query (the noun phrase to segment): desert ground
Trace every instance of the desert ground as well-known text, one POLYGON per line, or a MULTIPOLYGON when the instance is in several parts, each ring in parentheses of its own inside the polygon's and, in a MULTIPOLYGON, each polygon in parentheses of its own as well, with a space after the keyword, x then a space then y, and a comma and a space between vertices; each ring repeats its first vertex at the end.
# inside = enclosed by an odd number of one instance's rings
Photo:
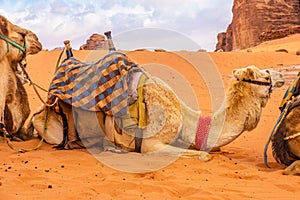
MULTIPOLYGON (((300 177, 282 175, 284 166, 276 163, 272 156, 271 147, 268 152, 268 158, 271 169, 265 168, 263 161, 263 150, 266 142, 279 114, 278 106, 289 83, 297 74, 298 70, 295 66, 300 65, 300 57, 295 54, 299 48, 299 34, 279 40, 270 41, 247 51, 233 52, 169 52, 135 51, 127 52, 128 56, 143 66, 152 74, 160 77, 168 83, 189 106, 199 108, 205 116, 211 114, 214 99, 210 99, 209 84, 198 72, 196 68, 188 60, 195 60, 194 64, 204 69, 214 64, 220 73, 223 82, 214 83, 217 90, 223 90, 223 83, 226 89, 231 76, 232 70, 250 65, 255 65, 261 68, 270 68, 282 71, 287 79, 287 83, 281 88, 274 91, 266 107, 263 111, 259 124, 255 130, 245 133, 232 143, 222 148, 220 152, 212 153, 212 159, 204 163, 197 158, 179 158, 170 164, 149 172, 141 172, 143 165, 142 161, 145 156, 134 153, 119 154, 107 152, 100 153, 105 160, 114 161, 115 166, 110 166, 100 161, 86 150, 54 150, 51 145, 44 143, 40 150, 26 153, 19 153, 12 150, 4 142, 0 142, 0 193, 1 199, 296 199, 300 198, 299 186, 300 182, 300 177), (278 52, 274 50, 285 48, 289 53, 278 52), (136 169, 136 174, 121 169, 136 169), (185 83, 178 83, 178 79, 185 79, 185 83)), ((45 88, 49 86, 60 51, 42 51, 36 55, 28 56, 28 63, 27 70, 34 82, 45 88)), ((31 87, 26 85, 28 93, 32 112, 42 104, 31 87)), ((13 144, 19 147, 31 148, 38 143, 38 138, 30 141, 13 144)), ((93 53, 89 51, 74 51, 75 58, 86 59, 93 53)), ((146 164, 155 168, 160 159, 146 164)), ((47 96, 41 91, 42 98, 47 96)))

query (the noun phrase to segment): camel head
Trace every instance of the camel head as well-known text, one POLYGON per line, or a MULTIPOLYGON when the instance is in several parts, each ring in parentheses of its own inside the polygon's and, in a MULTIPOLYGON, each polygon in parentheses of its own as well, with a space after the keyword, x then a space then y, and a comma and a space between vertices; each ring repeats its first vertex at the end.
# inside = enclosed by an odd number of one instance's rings
POLYGON ((256 91, 258 96, 263 97, 269 97, 270 93, 275 89, 281 87, 284 83, 284 79, 282 74, 281 73, 274 70, 266 69, 260 69, 255 66, 250 66, 241 69, 237 69, 233 71, 233 75, 238 81, 246 83, 251 84, 257 89, 256 91))
POLYGON ((5 56, 7 56, 10 60, 12 62, 20 61, 20 59, 25 56, 23 55, 25 52, 22 51, 22 47, 26 49, 26 54, 28 55, 31 54, 35 54, 39 52, 42 48, 42 46, 37 37, 34 33, 26 29, 25 29, 13 24, 9 21, 3 16, 0 15, 0 33, 1 37, 0 42, 0 48, 5 50, 0 52, 0 59, 1 59, 5 56))
POLYGON ((223 107, 214 114, 214 118, 212 131, 210 131, 211 137, 209 135, 207 146, 211 148, 225 146, 240 136, 245 131, 250 131, 257 127, 262 112, 262 108, 266 106, 271 92, 276 88, 281 87, 284 83, 283 76, 277 71, 266 69, 260 69, 254 66, 249 66, 244 68, 233 70, 233 78, 226 92, 226 105, 223 107), (221 134, 216 136, 215 133, 220 133, 214 130, 222 125, 221 134))

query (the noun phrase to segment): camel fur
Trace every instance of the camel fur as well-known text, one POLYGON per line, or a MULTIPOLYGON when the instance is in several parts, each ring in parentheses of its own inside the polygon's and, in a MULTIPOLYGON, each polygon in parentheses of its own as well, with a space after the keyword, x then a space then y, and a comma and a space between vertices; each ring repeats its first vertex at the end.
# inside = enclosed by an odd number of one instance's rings
MULTIPOLYGON (((22 127, 25 121, 28 117, 30 113, 28 98, 26 91, 20 79, 16 75, 18 64, 25 56, 19 49, 8 43, 4 40, 0 39, 0 99, 0 121, 4 123, 6 127, 7 132, 23 139, 27 138, 26 134, 20 133, 24 130, 22 127)), ((40 43, 36 35, 32 32, 26 29, 20 27, 11 23, 4 17, 0 15, 0 34, 10 39, 23 46, 24 43, 26 43, 26 55, 38 53, 42 48, 40 43)))

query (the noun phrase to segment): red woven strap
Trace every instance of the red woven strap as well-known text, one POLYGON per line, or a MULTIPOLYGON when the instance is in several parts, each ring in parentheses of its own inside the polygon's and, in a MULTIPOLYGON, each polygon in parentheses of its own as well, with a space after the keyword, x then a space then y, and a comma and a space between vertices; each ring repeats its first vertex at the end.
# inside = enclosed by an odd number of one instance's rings
POLYGON ((196 136, 195 139, 195 149, 197 150, 201 150, 205 151, 206 149, 206 145, 208 134, 210 128, 211 120, 211 116, 201 116, 199 119, 198 123, 196 136))

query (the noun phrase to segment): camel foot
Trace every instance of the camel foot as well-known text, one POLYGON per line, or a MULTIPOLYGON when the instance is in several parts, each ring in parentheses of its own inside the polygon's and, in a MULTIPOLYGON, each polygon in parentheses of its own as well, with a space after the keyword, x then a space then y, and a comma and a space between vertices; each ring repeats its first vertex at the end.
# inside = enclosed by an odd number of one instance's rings
POLYGON ((299 177, 300 173, 300 160, 298 160, 294 162, 283 171, 283 174, 286 175, 298 175, 299 177))
POLYGON ((211 155, 208 153, 204 151, 197 151, 191 150, 187 150, 187 151, 183 153, 181 157, 186 158, 196 158, 198 157, 201 161, 206 162, 210 160, 211 160, 211 155))
POLYGON ((24 134, 17 132, 19 133, 17 133, 13 136, 12 140, 17 141, 25 141, 30 140, 36 137, 32 134, 24 134))
POLYGON ((206 162, 210 160, 211 160, 211 155, 209 153, 202 151, 200 151, 199 159, 204 162, 206 162))
MULTIPOLYGON (((12 134, 7 134, 6 137, 12 141, 21 142, 22 142, 25 141, 20 138, 12 134)), ((3 142, 4 140, 4 135, 3 134, 5 133, 0 132, 0 137, 3 138, 3 142)))
POLYGON ((117 153, 123 153, 125 152, 120 149, 113 147, 104 147, 104 151, 108 152, 117 153))
POLYGON ((66 144, 58 144, 60 145, 56 145, 51 148, 53 148, 59 150, 66 150, 65 145, 66 144))

